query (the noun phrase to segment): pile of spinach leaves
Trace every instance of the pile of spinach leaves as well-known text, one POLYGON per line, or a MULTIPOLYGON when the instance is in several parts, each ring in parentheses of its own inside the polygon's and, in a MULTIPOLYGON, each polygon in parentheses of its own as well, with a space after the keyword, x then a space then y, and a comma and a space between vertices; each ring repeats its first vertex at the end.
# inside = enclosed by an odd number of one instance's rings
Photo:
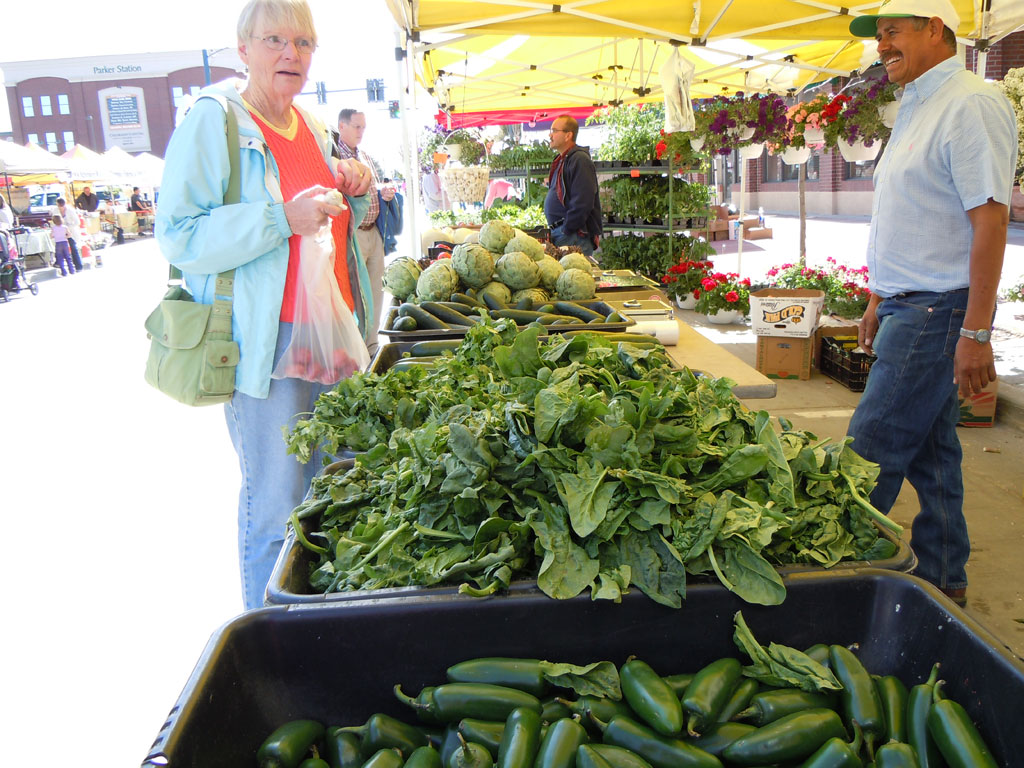
POLYGON ((891 557, 896 549, 872 521, 900 530, 865 501, 879 470, 842 443, 822 441, 782 420, 776 432, 766 411, 751 412, 732 395, 728 379, 711 379, 673 368, 663 348, 610 342, 595 334, 540 336, 539 328, 516 329, 513 321, 501 320, 472 327, 461 346, 433 367, 355 375, 321 397, 312 416, 285 434, 291 451, 306 460, 318 446, 330 453, 344 447, 362 451, 349 472, 316 477, 308 500, 292 515, 293 527, 304 517, 317 522, 298 540, 318 555, 310 575, 310 586, 318 592, 455 584, 468 594, 485 595, 507 587, 514 579, 531 578, 551 598, 570 598, 590 588, 592 597, 616 600, 632 585, 663 605, 680 607, 689 574, 713 575, 748 603, 780 604, 786 591, 775 566, 806 563, 827 568, 845 559, 866 561, 891 557))

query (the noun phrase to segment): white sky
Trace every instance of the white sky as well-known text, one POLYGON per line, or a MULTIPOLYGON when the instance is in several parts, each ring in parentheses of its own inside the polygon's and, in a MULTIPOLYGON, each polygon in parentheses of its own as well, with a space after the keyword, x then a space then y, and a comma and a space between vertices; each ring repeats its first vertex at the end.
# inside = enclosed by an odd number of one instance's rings
MULTIPOLYGON (((236 45, 235 26, 244 2, 240 0, 176 0, 138 4, 110 3, 92 4, 74 0, 51 0, 42 6, 22 0, 2 3, 3 41, 0 45, 0 62, 125 54, 157 51, 212 50, 236 45)), ((306 90, 313 91, 315 81, 324 80, 328 89, 359 88, 350 94, 329 94, 328 106, 318 112, 333 125, 339 109, 345 106, 365 107, 365 80, 372 77, 385 79, 385 99, 398 99, 397 65, 394 58, 396 27, 383 0, 310 0, 319 41, 306 90)), ((389 120, 385 104, 366 108, 368 127, 364 147, 374 155, 400 143, 400 120, 389 120)), ((0 101, 0 131, 11 131, 6 94, 0 101)), ((432 104, 422 105, 421 120, 430 116, 432 104)), ((315 98, 303 99, 303 106, 315 107, 315 98)), ((196 64, 203 64, 199 55, 196 64)))

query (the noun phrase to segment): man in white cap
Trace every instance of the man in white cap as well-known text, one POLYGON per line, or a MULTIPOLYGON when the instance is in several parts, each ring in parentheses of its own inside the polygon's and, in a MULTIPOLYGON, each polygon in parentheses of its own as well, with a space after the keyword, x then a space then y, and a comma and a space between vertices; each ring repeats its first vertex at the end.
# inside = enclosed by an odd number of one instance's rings
POLYGON ((906 478, 916 490, 921 508, 913 523, 911 545, 919 561, 914 573, 934 584, 960 605, 965 603, 970 545, 963 511, 962 454, 955 427, 959 414, 958 397, 978 392, 996 377, 990 334, 1007 233, 1009 203, 1017 144, 1015 118, 1010 103, 997 89, 965 69, 955 50, 959 17, 948 0, 886 0, 875 15, 857 16, 850 25, 852 35, 877 38, 879 59, 893 82, 905 87, 894 129, 874 172, 874 197, 867 256, 872 296, 859 328, 860 345, 878 356, 849 427, 853 450, 881 466, 871 501, 880 511, 889 512, 906 478))

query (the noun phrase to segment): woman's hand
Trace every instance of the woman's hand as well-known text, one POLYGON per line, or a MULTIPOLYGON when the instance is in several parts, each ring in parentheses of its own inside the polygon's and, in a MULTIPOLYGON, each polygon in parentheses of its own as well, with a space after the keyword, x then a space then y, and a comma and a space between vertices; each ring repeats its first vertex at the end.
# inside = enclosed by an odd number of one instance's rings
POLYGON ((317 234, 321 228, 329 223, 329 217, 339 215, 343 212, 342 208, 320 200, 317 196, 329 191, 327 187, 317 186, 309 189, 293 200, 284 204, 284 211, 290 227, 293 233, 304 236, 317 234))
POLYGON ((372 174, 367 166, 353 159, 339 160, 336 178, 338 190, 347 195, 356 197, 364 195, 369 189, 372 182, 372 174))

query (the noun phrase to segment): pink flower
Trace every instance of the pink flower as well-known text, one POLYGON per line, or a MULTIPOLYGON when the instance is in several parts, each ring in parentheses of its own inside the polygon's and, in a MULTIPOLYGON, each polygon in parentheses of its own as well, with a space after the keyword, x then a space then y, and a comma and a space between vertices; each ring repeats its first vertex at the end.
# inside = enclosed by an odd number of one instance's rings
POLYGON ((709 277, 704 279, 700 282, 705 291, 711 291, 716 288, 718 284, 716 280, 709 277))
POLYGON ((724 298, 727 302, 734 303, 739 301, 739 294, 735 291, 730 291, 726 293, 724 298))

